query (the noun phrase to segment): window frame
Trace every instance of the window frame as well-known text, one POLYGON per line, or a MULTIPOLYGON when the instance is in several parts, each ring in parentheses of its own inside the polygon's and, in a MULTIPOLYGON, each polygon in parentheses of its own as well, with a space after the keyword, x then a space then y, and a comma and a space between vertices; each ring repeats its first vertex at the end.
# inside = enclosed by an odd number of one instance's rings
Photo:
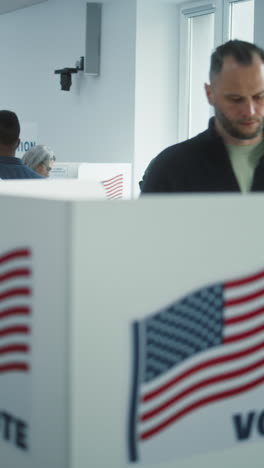
POLYGON ((188 55, 190 48, 191 37, 190 30, 190 19, 194 17, 214 13, 214 40, 213 49, 222 42, 222 0, 217 0, 213 1, 207 0, 193 2, 181 4, 180 7, 180 25, 179 32, 180 36, 179 43, 181 44, 179 62, 179 90, 178 135, 178 140, 182 141, 188 138, 189 130, 190 86, 190 82, 189 77, 191 65, 188 55))

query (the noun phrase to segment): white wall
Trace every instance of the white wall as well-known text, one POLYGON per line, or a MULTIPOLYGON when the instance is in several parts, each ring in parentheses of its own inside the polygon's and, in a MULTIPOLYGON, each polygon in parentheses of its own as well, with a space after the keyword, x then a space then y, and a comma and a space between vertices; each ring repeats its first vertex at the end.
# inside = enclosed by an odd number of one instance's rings
POLYGON ((76 61, 85 53, 85 0, 48 0, 47 2, 0 16, 0 44, 1 73, 0 78, 1 100, 0 108, 14 110, 23 122, 36 122, 38 126, 39 143, 45 143, 55 150, 58 160, 65 161, 116 162, 132 162, 134 152, 134 100, 135 78, 135 40, 136 0, 107 0, 103 1, 101 74, 99 78, 80 73, 72 76, 73 83, 70 92, 60 90, 60 76, 54 74, 54 70, 66 67, 74 67, 76 61))

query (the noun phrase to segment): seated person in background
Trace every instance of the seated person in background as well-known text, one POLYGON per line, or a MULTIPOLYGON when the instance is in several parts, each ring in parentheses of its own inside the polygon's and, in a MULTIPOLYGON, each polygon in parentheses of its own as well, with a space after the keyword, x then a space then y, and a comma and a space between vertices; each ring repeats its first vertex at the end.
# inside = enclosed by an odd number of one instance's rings
POLYGON ((28 150, 23 156, 22 160, 25 165, 32 169, 39 174, 44 177, 48 177, 51 170, 56 159, 53 151, 44 145, 36 145, 28 150))
POLYGON ((23 165, 21 159, 15 157, 16 150, 20 143, 19 134, 20 136, 20 125, 17 116, 14 112, 7 110, 0 110, 0 179, 24 179, 43 178, 31 169, 23 165))

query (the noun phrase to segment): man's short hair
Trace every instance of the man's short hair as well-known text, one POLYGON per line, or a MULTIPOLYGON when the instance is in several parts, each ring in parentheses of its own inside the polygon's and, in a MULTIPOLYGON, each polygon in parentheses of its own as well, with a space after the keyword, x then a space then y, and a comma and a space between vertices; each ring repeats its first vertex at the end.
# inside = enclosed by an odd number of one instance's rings
POLYGON ((19 121, 17 116, 14 112, 6 110, 0 110, 0 144, 7 145, 7 146, 16 144, 18 142, 20 133, 20 126, 19 121))
POLYGON ((211 57, 210 72, 210 79, 212 82, 212 77, 216 74, 220 73, 222 69, 225 57, 230 56, 234 58, 236 62, 242 65, 251 65, 255 55, 256 56, 257 54, 264 63, 264 50, 256 45, 252 43, 236 39, 234 40, 230 40, 216 48, 216 50, 212 53, 211 57))
POLYGON ((24 154, 22 158, 22 162, 29 167, 34 170, 41 164, 45 164, 47 162, 56 160, 55 154, 54 153, 51 149, 44 145, 36 145, 31 148, 24 154))

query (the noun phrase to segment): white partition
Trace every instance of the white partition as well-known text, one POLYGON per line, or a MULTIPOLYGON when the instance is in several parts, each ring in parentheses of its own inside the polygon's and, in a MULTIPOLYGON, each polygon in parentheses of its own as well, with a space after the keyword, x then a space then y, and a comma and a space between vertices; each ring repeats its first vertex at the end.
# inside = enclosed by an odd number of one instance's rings
POLYGON ((132 165, 129 163, 75 163, 55 162, 53 168, 50 173, 50 178, 57 179, 77 178, 80 180, 93 180, 99 182, 103 188, 107 199, 130 199, 132 187, 131 176, 132 178, 131 169, 132 165))
POLYGON ((145 197, 139 200, 115 202, 72 196, 60 187, 60 197, 44 194, 44 182, 37 181, 43 193, 36 198, 24 186, 15 194, 5 193, 4 183, 0 187, 1 230, 0 245, 0 430, 1 464, 4 468, 223 468, 262 468, 264 451, 264 348, 263 281, 264 259, 263 250, 264 222, 261 216, 264 195, 145 197))
POLYGON ((93 179, 101 182, 104 188, 107 198, 112 199, 130 199, 132 187, 131 186, 131 178, 132 176, 131 171, 132 165, 129 163, 82 163, 79 165, 78 176, 80 180, 93 179))
POLYGON ((47 178, 42 180, 38 179, 24 180, 26 179, 6 180, 8 179, 2 180, 0 187, 0 194, 7 194, 18 197, 23 196, 37 198, 69 200, 106 199, 106 195, 101 183, 95 180, 81 181, 74 179, 66 179, 55 180, 47 178))

